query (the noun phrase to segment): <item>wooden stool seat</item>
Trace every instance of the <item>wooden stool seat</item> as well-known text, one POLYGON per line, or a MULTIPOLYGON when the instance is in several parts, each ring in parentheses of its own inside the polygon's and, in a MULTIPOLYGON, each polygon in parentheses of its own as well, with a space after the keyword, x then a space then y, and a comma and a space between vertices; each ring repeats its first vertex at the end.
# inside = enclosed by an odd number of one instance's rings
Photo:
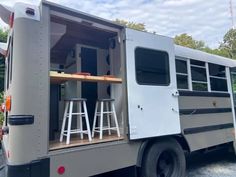
POLYGON ((69 98, 71 99, 66 99, 63 101, 68 102, 73 101, 75 102, 78 101, 76 102, 81 101, 87 101, 87 99, 83 98, 69 98))
POLYGON ((101 102, 108 102, 115 101, 115 99, 99 99, 96 101, 101 102))

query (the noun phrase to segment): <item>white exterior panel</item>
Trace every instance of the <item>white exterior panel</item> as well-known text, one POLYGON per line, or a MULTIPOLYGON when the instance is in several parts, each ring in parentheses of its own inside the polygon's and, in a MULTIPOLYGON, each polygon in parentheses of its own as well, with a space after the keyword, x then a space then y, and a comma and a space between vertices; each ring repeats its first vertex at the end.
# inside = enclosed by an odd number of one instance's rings
POLYGON ((178 93, 176 83, 175 65, 174 46, 173 39, 165 37, 148 33, 136 31, 130 29, 126 29, 126 52, 127 81, 128 101, 129 129, 130 139, 137 139, 160 136, 173 134, 177 134, 181 132, 180 128, 180 124, 178 102, 178 93), (170 85, 166 86, 146 85, 140 85, 136 82, 135 65, 135 51, 136 47, 140 47, 162 51, 168 52, 169 57, 170 85))

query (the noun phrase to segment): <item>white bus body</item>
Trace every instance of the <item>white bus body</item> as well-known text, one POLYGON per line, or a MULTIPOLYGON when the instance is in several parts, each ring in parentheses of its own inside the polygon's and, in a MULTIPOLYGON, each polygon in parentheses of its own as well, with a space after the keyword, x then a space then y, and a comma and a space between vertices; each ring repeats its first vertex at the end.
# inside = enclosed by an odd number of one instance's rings
MULTIPOLYGON (((5 97, 5 115, 2 146, 4 150, 7 177, 85 177, 97 175, 129 167, 135 167, 137 174, 143 177, 181 177, 185 175, 185 161, 184 152, 190 152, 226 145, 233 147, 235 139, 234 85, 236 80, 234 69, 236 61, 175 45, 172 38, 129 29, 121 25, 46 1, 42 1, 39 7, 22 3, 17 3, 12 10, 0 5, 0 16, 10 27, 6 56, 5 97), (111 98, 115 99, 115 106, 121 137, 117 136, 116 131, 112 131, 111 135, 104 131, 103 139, 95 136, 90 143, 87 137, 72 136, 69 144, 59 141, 64 108, 64 100, 68 98, 83 98, 87 98, 87 103, 90 126, 92 127, 96 99, 111 98), (81 76, 87 73, 93 76, 81 76)), ((81 124, 76 121, 71 123, 73 128, 81 124)))

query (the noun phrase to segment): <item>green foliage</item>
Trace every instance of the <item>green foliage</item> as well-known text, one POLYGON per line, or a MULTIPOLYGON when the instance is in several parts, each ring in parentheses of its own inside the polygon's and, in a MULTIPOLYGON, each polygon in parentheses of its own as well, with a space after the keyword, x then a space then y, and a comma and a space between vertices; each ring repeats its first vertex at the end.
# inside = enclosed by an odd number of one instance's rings
POLYGON ((4 83, 5 69, 5 61, 3 55, 2 57, 0 53, 0 92, 4 91, 4 83))
POLYGON ((202 41, 198 41, 193 39, 192 36, 189 35, 185 33, 183 33, 183 34, 175 36, 174 40, 175 44, 191 48, 195 49, 202 50, 206 47, 204 42, 202 41))
POLYGON ((233 86, 233 90, 235 96, 236 93, 236 75, 235 74, 231 74, 231 78, 233 86))
POLYGON ((212 49, 206 45, 203 41, 198 41, 196 40, 191 36, 185 33, 175 36, 174 41, 177 45, 179 45, 195 49, 203 51, 208 53, 217 55, 230 58, 234 58, 232 53, 235 52, 235 57, 236 55, 236 31, 235 33, 229 32, 225 35, 224 40, 224 41, 220 46, 220 47, 216 49, 212 49), (229 50, 230 47, 227 46, 233 46, 230 48, 235 50, 229 50), (234 43, 235 45, 235 46, 233 45, 234 43), (229 40, 230 39, 232 40, 229 40))
MULTIPOLYGON (((1 93, 4 89, 4 79, 5 67, 5 63, 4 56, 0 54, 0 91, 1 93)), ((0 42, 7 42, 8 31, 3 31, 1 28, 0 30, 0 42)))
MULTIPOLYGON (((3 113, 1 111, 0 113, 0 126, 3 125, 4 117, 3 113)), ((4 101, 4 94, 2 91, 0 94, 0 103, 1 105, 4 101)))
POLYGON ((230 29, 224 36, 223 41, 220 46, 220 49, 224 50, 227 54, 229 58, 231 58, 236 59, 236 29, 230 29))
POLYGON ((0 42, 7 42, 8 31, 3 31, 1 28, 0 30, 0 42))
POLYGON ((124 20, 116 19, 115 22, 125 26, 129 28, 134 29, 140 31, 147 31, 145 27, 145 24, 144 23, 140 23, 130 22, 124 20))
MULTIPOLYGON (((4 56, 0 54, 0 106, 4 101, 4 92, 3 94, 4 86, 4 77, 5 67, 5 63, 4 56)), ((7 42, 8 31, 3 31, 1 28, 0 30, 0 42, 7 42)), ((2 112, 0 112, 0 125, 3 125, 4 116, 2 112)))
POLYGON ((225 57, 230 58, 229 54, 228 53, 225 49, 221 48, 216 49, 212 49, 208 47, 206 47, 202 49, 202 51, 212 54, 221 56, 225 57))

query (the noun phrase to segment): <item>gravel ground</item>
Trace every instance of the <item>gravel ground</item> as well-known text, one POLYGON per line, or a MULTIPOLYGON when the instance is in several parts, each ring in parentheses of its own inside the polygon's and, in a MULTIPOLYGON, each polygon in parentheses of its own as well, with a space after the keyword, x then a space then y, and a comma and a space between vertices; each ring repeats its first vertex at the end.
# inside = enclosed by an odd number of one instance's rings
POLYGON ((236 177, 236 158, 235 158, 233 153, 230 153, 223 149, 219 150, 207 153, 199 153, 191 154, 193 155, 187 157, 187 177, 236 177))
MULTIPOLYGON (((236 159, 232 153, 228 153, 226 150, 220 149, 222 150, 219 150, 207 153, 195 153, 190 156, 187 156, 187 162, 186 160, 187 166, 187 177, 236 177, 236 159)), ((3 171, 4 170, 0 171, 0 177, 4 177, 3 171)), ((1 157, 0 159, 0 164, 2 164, 1 157)))
MULTIPOLYGON (((0 150, 0 166, 3 165, 3 161, 1 148, 0 150)), ((4 171, 5 169, 4 168, 0 170, 0 177, 6 177, 3 175, 5 175, 4 171)))

